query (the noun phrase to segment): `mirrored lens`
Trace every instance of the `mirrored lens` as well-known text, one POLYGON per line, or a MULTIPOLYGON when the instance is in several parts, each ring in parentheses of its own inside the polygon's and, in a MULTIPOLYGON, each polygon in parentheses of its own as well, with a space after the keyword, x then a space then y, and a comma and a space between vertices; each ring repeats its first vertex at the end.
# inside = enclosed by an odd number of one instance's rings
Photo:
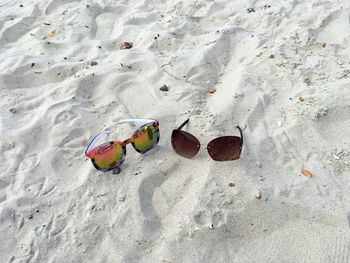
POLYGON ((119 144, 115 142, 109 142, 104 144, 97 147, 97 149, 96 153, 94 157, 94 163, 98 168, 103 169, 111 169, 119 165, 123 160, 124 150, 123 152, 123 147, 119 144))
POLYGON ((134 138, 133 143, 134 149, 142 153, 146 152, 152 148, 158 143, 159 139, 159 131, 157 126, 155 122, 151 124, 147 124, 149 125, 142 127, 133 134, 132 138, 134 138))
POLYGON ((224 136, 215 139, 210 142, 209 143, 207 147, 208 152, 212 159, 218 161, 226 161, 238 159, 240 155, 241 151, 241 138, 236 136, 224 136))
POLYGON ((173 130, 172 134, 171 139, 172 146, 175 152, 181 156, 185 157, 186 158, 191 158, 195 156, 198 152, 200 148, 200 143, 196 137, 195 137, 191 134, 187 132, 179 130, 173 130))

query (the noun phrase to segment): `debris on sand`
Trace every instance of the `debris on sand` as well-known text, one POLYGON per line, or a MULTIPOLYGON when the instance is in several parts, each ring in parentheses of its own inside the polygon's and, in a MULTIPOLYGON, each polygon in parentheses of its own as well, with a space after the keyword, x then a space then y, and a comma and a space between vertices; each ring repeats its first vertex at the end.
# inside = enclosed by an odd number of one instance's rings
POLYGON ((261 192, 259 191, 258 190, 255 194, 255 198, 257 199, 261 199, 261 192))
POLYGON ((207 91, 209 91, 210 94, 211 92, 211 94, 216 92, 216 89, 215 88, 211 88, 207 91))
POLYGON ((248 8, 247 11, 247 13, 250 13, 255 12, 255 9, 253 8, 248 8))
POLYGON ((51 37, 55 37, 57 35, 57 31, 55 30, 50 30, 48 33, 49 36, 51 37))
POLYGON ((168 86, 164 84, 161 88, 160 86, 160 90, 165 92, 169 90, 168 86))
POLYGON ((120 48, 121 50, 128 49, 132 48, 133 47, 133 43, 131 42, 124 42, 120 44, 120 48))
POLYGON ((311 178, 312 177, 312 173, 309 171, 305 169, 304 168, 301 172, 303 176, 311 178))

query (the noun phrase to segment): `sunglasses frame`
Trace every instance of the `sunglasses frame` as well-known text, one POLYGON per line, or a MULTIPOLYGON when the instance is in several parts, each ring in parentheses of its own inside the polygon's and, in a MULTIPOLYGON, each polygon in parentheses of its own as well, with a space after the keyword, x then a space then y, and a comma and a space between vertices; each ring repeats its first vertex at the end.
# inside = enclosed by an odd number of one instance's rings
POLYGON ((107 135, 112 132, 105 130, 96 135, 92 140, 87 147, 85 151, 85 155, 91 160, 93 165, 96 169, 100 171, 105 172, 112 170, 120 166, 124 162, 126 154, 126 145, 131 143, 134 149, 139 153, 143 154, 149 151, 157 146, 160 138, 159 123, 156 119, 128 119, 124 120, 120 120, 117 124, 126 123, 144 123, 134 131, 131 137, 123 141, 110 141, 103 143, 99 145, 96 145, 99 138, 106 134, 107 135), (100 147, 109 145, 107 144, 119 144, 122 148, 122 158, 115 167, 107 168, 102 168, 98 166, 95 160, 95 156, 100 147), (135 141, 138 137, 143 128, 148 127, 151 123, 156 128, 156 132, 157 140, 152 147, 144 151, 142 151, 136 148, 135 141))
MULTIPOLYGON (((215 161, 231 161, 239 159, 242 151, 243 143, 243 134, 241 128, 237 125, 234 126, 239 130, 240 134, 240 137, 236 136, 221 136, 213 139, 208 143, 206 148, 210 157, 215 161), (209 151, 210 151, 210 143, 220 138, 224 138, 226 137, 235 137, 240 139, 239 149, 239 153, 237 158, 225 160, 216 160, 214 159, 209 151)), ((185 131, 181 131, 181 130, 189 121, 189 119, 188 119, 182 123, 178 128, 173 130, 172 132, 171 139, 173 149, 175 152, 176 153, 182 157, 190 159, 197 155, 200 149, 201 144, 202 145, 198 139, 193 135, 190 133, 185 131), (186 157, 176 152, 176 151, 173 144, 174 138, 173 138, 175 133, 176 133, 178 132, 182 133, 183 136, 184 134, 184 133, 193 137, 198 141, 197 149, 198 147, 198 149, 193 156, 190 157, 186 157)))

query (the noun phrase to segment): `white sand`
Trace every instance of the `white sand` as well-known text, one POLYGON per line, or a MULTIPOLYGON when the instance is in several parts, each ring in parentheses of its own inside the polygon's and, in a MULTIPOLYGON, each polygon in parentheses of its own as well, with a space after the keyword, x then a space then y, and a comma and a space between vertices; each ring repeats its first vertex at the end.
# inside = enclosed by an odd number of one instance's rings
POLYGON ((0 0, 0 127, 1 131, 0 198, 0 262, 283 262, 350 262, 350 2, 309 0, 273 1, 199 1, 174 0, 168 1, 90 1, 48 0, 18 1, 0 0), (92 137, 105 128, 116 131, 115 139, 124 140, 133 130, 126 125, 116 126, 119 119, 154 117, 160 121, 161 139, 157 150, 142 156, 128 146, 126 160, 120 175, 98 172, 84 155, 85 148, 92 137), (176 155, 169 144, 171 131, 189 117, 191 121, 185 129, 198 137, 204 145, 217 136, 236 134, 235 122, 242 126, 245 140, 241 159, 231 162, 213 162, 204 148, 192 161, 176 155), (119 50, 119 44, 125 41, 134 42, 133 49, 119 50), (312 179, 299 175, 303 167, 313 173, 312 179), (158 90, 164 83, 170 87, 168 93, 158 90), (261 191, 262 199, 254 199, 257 191, 261 191), (213 86, 217 91, 213 95, 207 92, 213 86), (56 35, 48 36, 51 30, 56 30, 56 35), (247 8, 254 8, 255 12, 247 13, 247 8), (227 186, 231 182, 236 182, 234 187, 227 186))

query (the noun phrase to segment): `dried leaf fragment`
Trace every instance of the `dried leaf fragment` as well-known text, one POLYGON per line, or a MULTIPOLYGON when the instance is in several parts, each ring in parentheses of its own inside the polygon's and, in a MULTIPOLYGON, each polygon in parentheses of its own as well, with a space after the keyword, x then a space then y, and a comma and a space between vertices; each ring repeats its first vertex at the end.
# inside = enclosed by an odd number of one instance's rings
POLYGON ((210 94, 211 92, 211 94, 216 92, 216 89, 215 88, 211 88, 207 91, 209 91, 210 94))
POLYGON ((133 43, 131 42, 124 42, 120 44, 120 48, 121 50, 128 49, 132 48, 133 47, 133 43))
POLYGON ((309 171, 305 169, 304 170, 303 168, 302 173, 305 177, 307 177, 311 178, 312 177, 312 173, 309 171))

